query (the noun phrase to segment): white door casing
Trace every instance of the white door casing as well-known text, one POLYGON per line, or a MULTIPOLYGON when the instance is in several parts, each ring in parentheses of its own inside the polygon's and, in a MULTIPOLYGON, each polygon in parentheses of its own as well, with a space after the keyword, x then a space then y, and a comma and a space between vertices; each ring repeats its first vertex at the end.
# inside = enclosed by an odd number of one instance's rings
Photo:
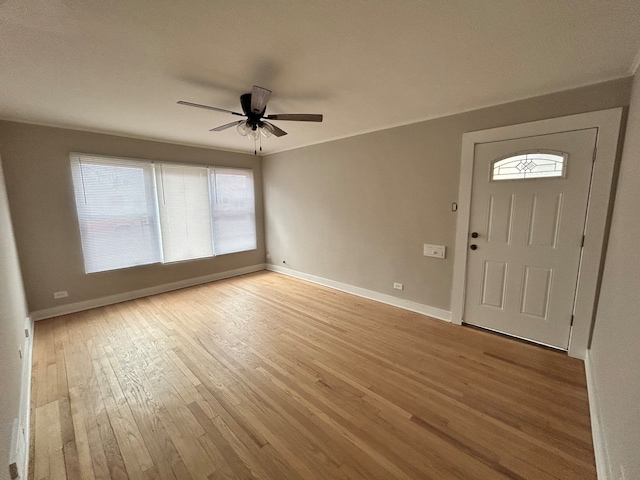
POLYGON ((585 239, 578 276, 577 288, 575 296, 574 322, 571 332, 568 352, 571 357, 584 358, 587 350, 595 309, 610 200, 614 168, 617 154, 622 108, 586 113, 463 134, 456 239, 454 251, 454 274, 451 299, 452 323, 461 324, 465 321, 465 302, 467 270, 467 255, 470 242, 470 223, 472 182, 474 170, 474 156, 476 145, 507 140, 545 135, 578 130, 597 129, 596 159, 593 165, 592 180, 586 216, 585 239))
POLYGON ((467 259, 467 289, 465 305, 465 322, 565 350, 568 345, 580 257, 597 130, 591 129, 475 144, 470 227, 478 236, 469 242, 477 249, 469 251, 467 259), (521 159, 524 152, 531 152, 528 158, 512 162, 514 172, 526 172, 539 161, 534 152, 558 152, 565 167, 555 173, 564 175, 501 180, 491 179, 494 163, 506 157, 516 155, 521 159))

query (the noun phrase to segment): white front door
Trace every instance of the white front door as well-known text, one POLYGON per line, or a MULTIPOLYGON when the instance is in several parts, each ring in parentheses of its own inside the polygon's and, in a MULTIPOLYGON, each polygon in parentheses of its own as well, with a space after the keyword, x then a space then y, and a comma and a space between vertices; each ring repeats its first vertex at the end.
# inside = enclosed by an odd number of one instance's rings
POLYGON ((567 349, 573 312, 597 133, 597 128, 585 129, 530 137, 476 144, 474 154, 468 253, 464 322, 566 350, 567 349))

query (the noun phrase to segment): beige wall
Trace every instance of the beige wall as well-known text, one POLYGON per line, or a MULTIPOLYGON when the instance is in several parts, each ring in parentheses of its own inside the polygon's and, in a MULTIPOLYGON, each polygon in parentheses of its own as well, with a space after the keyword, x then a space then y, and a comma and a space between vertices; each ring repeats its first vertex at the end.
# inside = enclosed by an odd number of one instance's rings
POLYGON ((5 168, 7 188, 29 309, 35 311, 71 303, 95 299, 263 263, 264 259, 264 232, 262 206, 262 183, 260 158, 255 156, 70 130, 0 121, 0 150, 5 168), (256 185, 258 248, 253 251, 167 265, 149 265, 108 272, 85 274, 72 182, 69 156, 70 152, 77 152, 154 160, 253 168, 256 185), (69 297, 59 300, 53 300, 53 291, 68 290, 69 297))
POLYGON ((589 359, 591 369, 596 382, 598 398, 594 399, 600 408, 601 424, 612 470, 610 478, 619 480, 621 466, 624 470, 627 480, 640 479, 640 251, 638 244, 640 237, 640 72, 635 78, 615 201, 602 285, 589 359))
POLYGON ((442 309, 449 310, 452 275, 456 213, 451 211, 451 203, 457 201, 462 134, 466 132, 627 105, 630 93, 631 79, 622 79, 610 82, 368 134, 267 156, 264 161, 265 213, 267 248, 273 264, 442 309), (439 244, 447 246, 447 259, 441 260, 422 256, 423 243, 439 244), (405 291, 393 290, 393 282, 404 283, 405 291))
POLYGON ((2 163, 0 163, 0 385, 2 391, 0 395, 0 480, 9 479, 8 469, 14 421, 21 414, 20 407, 20 398, 22 389, 23 363, 19 356, 18 350, 23 346, 24 338, 23 328, 27 314, 26 304, 16 248, 14 238, 2 169, 2 163))

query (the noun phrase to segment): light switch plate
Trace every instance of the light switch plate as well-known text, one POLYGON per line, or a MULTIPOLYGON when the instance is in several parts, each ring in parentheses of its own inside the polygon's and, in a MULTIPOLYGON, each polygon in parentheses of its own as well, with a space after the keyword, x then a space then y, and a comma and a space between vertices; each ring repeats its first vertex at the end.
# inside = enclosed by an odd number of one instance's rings
POLYGON ((424 245, 423 255, 436 258, 441 258, 441 259, 445 258, 446 252, 446 246, 437 245, 425 244, 424 245))

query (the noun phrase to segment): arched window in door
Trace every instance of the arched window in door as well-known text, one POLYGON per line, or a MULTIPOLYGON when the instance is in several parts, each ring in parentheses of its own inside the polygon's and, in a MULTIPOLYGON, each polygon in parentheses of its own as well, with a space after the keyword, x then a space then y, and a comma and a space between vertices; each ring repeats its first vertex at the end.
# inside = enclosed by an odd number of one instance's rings
POLYGON ((556 177, 565 177, 566 169, 568 155, 566 153, 545 151, 533 151, 531 152, 521 152, 504 157, 496 160, 492 163, 491 178, 492 181, 523 179, 530 179, 556 177))

